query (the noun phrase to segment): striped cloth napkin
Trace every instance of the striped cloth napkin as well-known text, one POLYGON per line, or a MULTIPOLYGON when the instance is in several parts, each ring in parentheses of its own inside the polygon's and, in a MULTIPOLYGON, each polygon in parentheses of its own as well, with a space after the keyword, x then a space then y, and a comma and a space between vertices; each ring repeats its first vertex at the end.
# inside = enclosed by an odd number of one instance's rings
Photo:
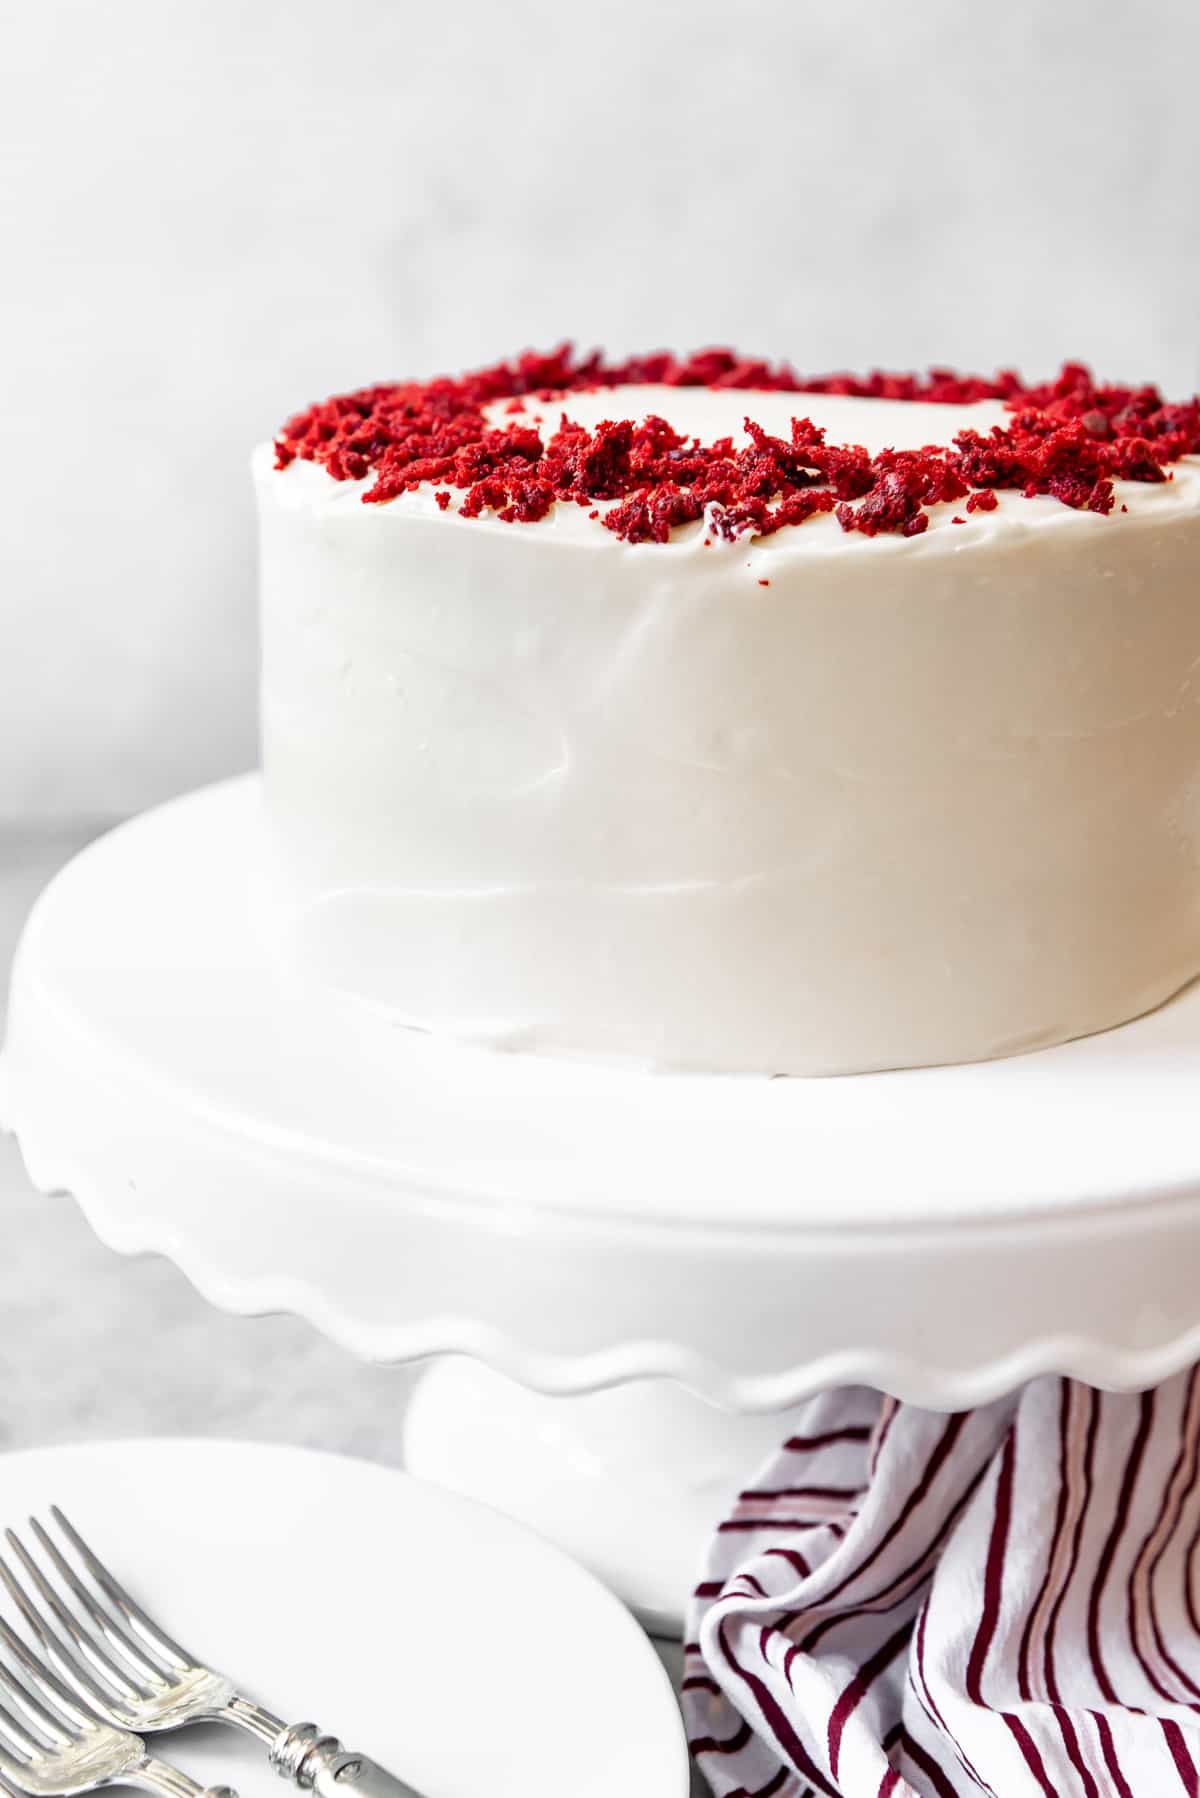
POLYGON ((684 1687, 685 1712, 696 1762, 720 1798, 976 1798, 1156 1798, 1200 1793, 1200 1481, 1200 1373, 1196 1369, 1142 1395, 1109 1395, 1061 1378, 1038 1379, 1009 1399, 954 1416, 928 1412, 856 1388, 825 1395, 801 1408, 794 1433, 721 1524, 692 1607, 684 1687))

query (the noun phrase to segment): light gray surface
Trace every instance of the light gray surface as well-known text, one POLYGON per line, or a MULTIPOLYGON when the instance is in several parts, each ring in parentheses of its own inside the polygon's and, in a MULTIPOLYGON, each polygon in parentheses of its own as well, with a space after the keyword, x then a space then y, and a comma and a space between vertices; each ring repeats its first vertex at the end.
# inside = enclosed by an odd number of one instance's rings
POLYGON ((119 8, 40 0, 6 9, 0 76, 0 177, 5 207, 0 308, 5 427, 0 436, 0 817, 130 810, 253 761, 253 533, 247 466, 249 447, 309 400, 364 382, 465 366, 568 336, 620 350, 727 340, 810 367, 1015 362, 1038 374, 1077 354, 1114 377, 1197 384, 1200 144, 1194 117, 1200 10, 1193 0, 1120 7, 1111 0, 1014 0, 987 8, 950 0, 846 0, 827 8, 775 0, 612 0, 603 8, 528 0, 459 0, 448 6, 316 0, 125 0, 119 8))
MULTIPOLYGON (((221 1435, 293 1442, 398 1462, 399 1432, 410 1372, 361 1366, 294 1318, 231 1318, 209 1308, 171 1264, 157 1258, 126 1259, 109 1252, 91 1235, 72 1199, 39 1197, 30 1187, 13 1140, 0 1136, 0 1449, 143 1434, 221 1435)), ((0 832, 0 961, 6 998, 8 965, 22 920, 41 885, 92 832, 81 826, 48 833, 0 832)))

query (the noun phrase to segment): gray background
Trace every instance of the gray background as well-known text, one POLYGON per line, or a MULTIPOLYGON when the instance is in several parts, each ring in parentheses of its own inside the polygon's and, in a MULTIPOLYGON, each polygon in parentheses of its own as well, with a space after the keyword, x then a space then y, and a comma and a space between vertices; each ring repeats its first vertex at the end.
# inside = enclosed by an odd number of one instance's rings
POLYGON ((0 53, 0 606, 0 819, 117 815, 254 759, 253 533, 246 474, 247 450, 303 402, 363 381, 460 366, 569 336, 618 349, 724 341, 822 366, 943 362, 1047 372, 1063 354, 1086 356, 1107 374, 1197 386, 1200 5, 1194 0, 1002 0, 839 0, 612 0, 598 8, 545 0, 347 0, 41 1, 7 9, 0 53))

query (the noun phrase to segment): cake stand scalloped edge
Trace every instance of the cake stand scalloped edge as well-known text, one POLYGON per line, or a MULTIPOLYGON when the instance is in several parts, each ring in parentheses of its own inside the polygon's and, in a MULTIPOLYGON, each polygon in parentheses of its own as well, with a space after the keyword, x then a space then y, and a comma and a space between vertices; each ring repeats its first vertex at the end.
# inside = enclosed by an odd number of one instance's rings
POLYGON ((439 1316, 404 1325, 364 1326, 305 1281, 222 1272, 175 1232, 133 1229, 103 1197, 97 1183, 64 1161, 14 1114, 4 1055, 0 1055, 0 1129, 16 1138, 30 1181, 45 1196, 71 1196, 104 1246, 123 1256, 159 1255, 172 1261, 206 1302, 232 1315, 292 1314, 357 1358, 379 1364, 413 1363, 453 1354, 478 1360, 532 1391, 551 1396, 579 1396, 643 1379, 671 1379, 724 1410, 766 1414, 787 1409, 816 1393, 842 1385, 865 1384, 927 1407, 952 1411, 990 1402, 1032 1378, 1050 1374, 1067 1375, 1108 1390, 1139 1390, 1153 1386, 1200 1358, 1200 1324, 1146 1349, 1117 1349, 1095 1339, 1066 1335, 1037 1337, 1011 1353, 952 1371, 911 1357, 873 1351, 836 1353, 781 1372, 734 1375, 682 1342, 647 1339, 586 1353, 554 1354, 529 1348, 489 1324, 461 1317, 439 1316))

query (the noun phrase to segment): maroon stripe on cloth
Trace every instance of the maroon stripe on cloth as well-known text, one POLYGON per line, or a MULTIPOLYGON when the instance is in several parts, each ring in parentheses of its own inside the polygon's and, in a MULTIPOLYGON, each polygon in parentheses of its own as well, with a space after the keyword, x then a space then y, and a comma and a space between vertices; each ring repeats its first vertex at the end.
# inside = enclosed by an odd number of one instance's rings
POLYGON ((1089 1656, 1099 1689, 1106 1700, 1114 1705, 1118 1701, 1104 1661, 1100 1638, 1099 1615, 1104 1592, 1120 1541, 1128 1520, 1133 1493, 1141 1466, 1153 1419, 1155 1394, 1151 1390, 1140 1396, 1138 1426, 1119 1490, 1113 1522, 1101 1553, 1089 1598, 1086 1635, 1089 1656))
MULTIPOLYGON (((875 1798, 890 1798, 900 1784, 903 1777, 898 1768, 890 1765, 882 1776, 875 1798)), ((881 1744, 884 1754, 890 1761, 892 1751, 903 1736, 903 1725, 898 1721, 885 1735, 881 1744)))
POLYGON ((1197 1611, 1195 1600, 1192 1564, 1200 1544, 1200 1530, 1198 1530, 1189 1543, 1185 1559, 1184 1586, 1185 1605, 1189 1621, 1195 1634, 1200 1635, 1200 1616, 1197 1611))
MULTIPOLYGON (((1125 1777, 1119 1762, 1110 1724, 1102 1712, 1093 1711, 1089 1713, 1094 1720, 1105 1763, 1119 1798, 1136 1798, 1125 1777)), ((1149 1794, 1142 1793, 1139 1798, 1150 1798, 1149 1794)))
MULTIPOLYGON (((1053 1570, 1057 1560, 1070 1500, 1070 1432, 1074 1383, 1064 1380, 1058 1382, 1059 1406, 1059 1485, 1054 1521, 1048 1546, 1045 1572, 1022 1632, 1018 1657, 1018 1691, 1022 1701, 1031 1702, 1033 1697, 1030 1663, 1032 1656, 1032 1631, 1046 1601, 1053 1570)), ((1098 1787, 1084 1756, 1077 1729, 1068 1708, 1056 1702, 1051 1702, 1051 1713, 1055 1718, 1068 1760, 1079 1777, 1085 1798, 1102 1798, 1098 1787)))
MULTIPOLYGON (((1167 1513, 1173 1494, 1178 1496, 1177 1481, 1186 1455, 1195 1373, 1193 1368, 1180 1421, 1179 1448, 1169 1475, 1162 1487, 1161 1502, 1150 1528, 1143 1537, 1133 1561, 1126 1587, 1126 1629, 1134 1655, 1148 1684, 1160 1698, 1169 1703, 1175 1702, 1174 1696, 1163 1684, 1143 1653, 1138 1627, 1139 1579, 1167 1513)), ((1148 1597, 1147 1612, 1160 1654, 1164 1653, 1163 1645, 1155 1627, 1148 1597)))
POLYGON ((1048 1545, 1045 1572, 1034 1601, 1029 1610, 1020 1640, 1018 1656, 1018 1692, 1022 1700, 1029 1701, 1033 1695, 1029 1668, 1032 1645, 1032 1632, 1046 1599, 1067 1512, 1069 1495, 1069 1431, 1073 1386, 1071 1381, 1057 1382, 1060 1396, 1059 1417, 1059 1486, 1054 1520, 1048 1545))
POLYGON ((718 1526, 718 1534, 763 1532, 778 1528, 785 1529, 835 1528, 821 1517, 780 1517, 768 1514, 756 1517, 740 1517, 723 1520, 718 1526))
MULTIPOLYGON (((844 1577, 818 1602, 822 1611, 844 1594, 848 1587, 864 1575, 894 1541, 927 1496, 970 1414, 959 1413, 950 1417, 937 1444, 892 1523, 870 1553, 848 1571, 844 1577)), ((806 1652, 813 1638, 810 1630, 797 1645, 799 1652, 806 1652)), ((781 1627, 797 1619, 803 1613, 793 1612, 781 1621, 781 1627)))
POLYGON ((1180 1726, 1172 1720, 1163 1719, 1160 1724, 1185 1792, 1189 1798, 1198 1798, 1200 1791, 1195 1765, 1189 1752, 1180 1726))
POLYGON ((694 1758, 710 1754, 724 1755, 737 1753, 753 1739, 753 1732, 749 1723, 744 1719, 732 1736, 722 1739, 710 1736, 690 1739, 689 1745, 694 1758))
MULTIPOLYGON (((1178 1473, 1185 1472, 1177 1490, 1177 1500, 1170 1528, 1154 1555, 1147 1570, 1146 1599, 1152 1634, 1160 1658, 1194 1699, 1200 1698, 1200 1690, 1167 1649, 1158 1618, 1154 1594, 1154 1586, 1158 1569, 1181 1524, 1187 1500, 1194 1489, 1200 1462, 1200 1430, 1196 1426, 1194 1406, 1200 1369, 1193 1368, 1189 1379, 1182 1417, 1180 1452, 1164 1493, 1163 1512, 1178 1473)), ((1162 1512, 1147 1543, 1147 1547, 1163 1518, 1162 1512)), ((1132 1612, 1133 1584, 1131 1579, 1131 1608, 1132 1612)))
POLYGON ((774 1557, 782 1559, 793 1568, 793 1570, 803 1578, 811 1577, 811 1569, 809 1564, 806 1560, 798 1551, 778 1546, 774 1546, 764 1551, 763 1558, 774 1557))
POLYGON ((1011 1516, 1015 1460, 1015 1427, 1006 1438, 998 1478, 992 1528, 985 1565, 983 1610, 972 1646, 965 1677, 965 1689, 970 1700, 977 1705, 984 1705, 981 1688, 983 1668, 996 1630, 1001 1602, 1004 1562, 1011 1516))
POLYGON ((888 1397, 884 1402, 879 1419, 874 1429, 868 1466, 869 1479, 874 1477, 882 1452, 900 1409, 899 1401, 888 1397))
POLYGON ((949 1730, 933 1695, 925 1669, 925 1644, 929 1605, 927 1599, 921 1608, 914 1637, 915 1654, 910 1662, 908 1677, 910 1687, 932 1723, 940 1730, 953 1750, 959 1762, 981 1791, 991 1793, 991 1788, 978 1772, 962 1744, 949 1730))
POLYGON ((808 1437, 798 1436, 790 1438, 783 1444, 783 1452, 809 1452, 840 1443, 857 1443, 870 1441, 873 1425, 857 1425, 844 1427, 808 1437))
POLYGON ((1075 1525, 1066 1576, 1053 1604, 1047 1626, 1043 1652, 1043 1672, 1046 1691, 1053 1702, 1061 1702, 1054 1659, 1054 1638, 1059 1616, 1078 1567, 1085 1521, 1094 1478, 1095 1451, 1101 1407, 1099 1392, 1088 1387, 1089 1416, 1085 1445, 1083 1479, 1083 1498, 1075 1525))
POLYGON ((787 1767, 781 1767, 765 1786, 756 1788, 752 1791, 742 1787, 729 1794, 727 1798, 775 1798, 792 1775, 787 1767))
POLYGON ((1087 1764, 1073 1718, 1068 1710, 1060 1705, 1054 1705, 1051 1710, 1057 1722, 1069 1760, 1080 1778, 1086 1798, 1102 1798, 1094 1777, 1087 1764))
POLYGON ((721 1696, 722 1689, 714 1679, 706 1675, 695 1675, 687 1678, 682 1681, 679 1688, 681 1692, 696 1690, 703 1690, 708 1691, 717 1696, 721 1696))
POLYGON ((863 1489, 861 1485, 843 1487, 814 1485, 763 1489, 749 1488, 738 1494, 739 1501, 772 1500, 799 1498, 826 1501, 849 1501, 861 1496, 863 1489))
POLYGON ((834 1706, 830 1716, 827 1734, 827 1751, 832 1776, 837 1780, 839 1769, 841 1744, 847 1723, 875 1680, 906 1646, 912 1634, 908 1622, 883 1643, 870 1658, 863 1663, 834 1706))
POLYGON ((902 1728, 899 1740, 900 1751, 921 1772, 931 1785, 936 1798, 960 1798, 955 1787, 936 1761, 911 1735, 907 1730, 902 1728))
POLYGON ((694 1588, 692 1595, 694 1599, 715 1598, 724 1590, 724 1582, 720 1580, 712 1580, 703 1582, 694 1588))
POLYGON ((1012 1713, 1002 1712, 1001 1716, 1016 1741, 1018 1748, 1045 1798, 1061 1798, 1059 1791, 1050 1781, 1041 1756, 1028 1730, 1022 1721, 1012 1713))
POLYGON ((916 1560, 910 1563, 877 1593, 856 1603, 853 1608, 822 1620, 785 1656, 784 1669, 785 1675, 795 1653, 810 1652, 834 1629, 864 1615, 885 1612, 911 1595, 912 1589, 927 1576, 930 1562, 937 1559, 943 1546, 972 1498, 988 1469, 984 1463, 946 1517, 941 1527, 916 1560))
POLYGON ((720 1648, 728 1666, 747 1686, 775 1739, 796 1770, 827 1798, 839 1798, 839 1794, 812 1760, 786 1714, 763 1681, 738 1662, 729 1644, 726 1619, 721 1619, 717 1631, 720 1648))
MULTIPOLYGON (((1005 1440, 998 1477, 992 1527, 985 1564, 983 1610, 973 1643, 965 1678, 965 1689, 972 1702, 984 1708, 993 1709, 982 1696, 982 1678, 987 1656, 993 1642, 1001 1608, 1004 1572, 1012 1513, 1012 1500, 1015 1472, 1017 1426, 1015 1422, 1005 1440)), ((1023 1721, 1012 1712, 998 1711, 1045 1798, 1059 1798, 1050 1782, 1040 1753, 1023 1721)))

